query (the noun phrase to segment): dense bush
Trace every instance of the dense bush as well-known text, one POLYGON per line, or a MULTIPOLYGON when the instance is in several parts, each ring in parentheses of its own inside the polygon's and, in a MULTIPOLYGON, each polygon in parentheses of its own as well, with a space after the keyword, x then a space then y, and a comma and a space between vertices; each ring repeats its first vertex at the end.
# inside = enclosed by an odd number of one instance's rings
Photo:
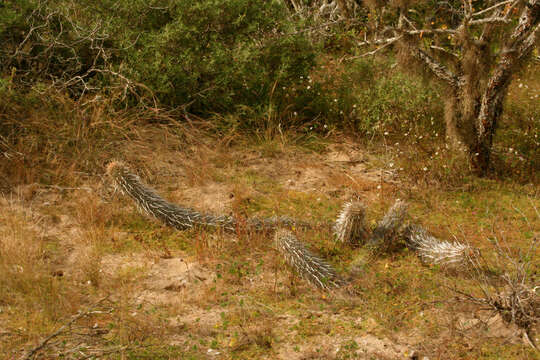
POLYGON ((239 105, 257 107, 268 104, 273 89, 292 86, 309 73, 315 62, 315 48, 302 34, 291 35, 295 29, 282 2, 257 0, 211 0, 197 1, 177 0, 165 2, 130 1, 72 2, 67 0, 54 2, 26 0, 19 2, 10 2, 0 9, 0 40, 6 44, 2 52, 2 72, 5 78, 15 68, 15 78, 26 84, 49 83, 68 89, 76 97, 88 91, 110 89, 118 80, 130 86, 137 84, 153 93, 162 104, 170 107, 187 106, 189 111, 203 114, 234 111, 239 105))
POLYGON ((296 98, 294 109, 300 115, 323 122, 322 127, 318 124, 313 124, 317 129, 325 128, 324 125, 350 130, 369 135, 380 135, 387 131, 398 132, 409 132, 417 128, 434 130, 434 125, 439 127, 435 130, 443 134, 440 121, 443 117, 443 108, 436 91, 420 78, 407 75, 397 70, 391 71, 387 70, 392 62, 391 58, 385 59, 362 58, 342 63, 327 61, 323 62, 310 77, 306 78, 301 86, 293 89, 290 96, 296 98))
POLYGON ((22 1, 7 1, 0 9, 0 40, 3 45, 0 51, 0 70, 5 80, 6 76, 20 88, 27 89, 33 87, 41 91, 45 87, 54 87, 62 91, 68 90, 73 96, 80 96, 87 91, 101 88, 100 84, 92 84, 92 79, 99 75, 101 71, 109 69, 114 50, 114 41, 104 24, 104 20, 91 15, 90 9, 81 2, 20 0, 22 1))

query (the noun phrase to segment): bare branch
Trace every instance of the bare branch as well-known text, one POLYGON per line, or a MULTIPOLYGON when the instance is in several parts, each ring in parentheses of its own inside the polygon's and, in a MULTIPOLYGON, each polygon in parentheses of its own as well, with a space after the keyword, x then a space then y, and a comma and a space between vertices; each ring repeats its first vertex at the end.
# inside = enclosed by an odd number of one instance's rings
POLYGON ((443 65, 438 62, 422 50, 417 48, 412 50, 412 55, 427 65, 427 66, 436 77, 441 80, 448 84, 454 88, 458 88, 462 85, 463 81, 443 65))
POLYGON ((511 21, 510 20, 504 17, 490 17, 492 18, 488 18, 473 20, 469 22, 469 25, 479 25, 484 24, 503 23, 508 23, 511 21))
POLYGON ((107 299, 108 299, 108 296, 102 298, 90 306, 87 310, 80 313, 72 317, 72 319, 61 327, 55 332, 51 334, 44 339, 35 347, 26 352, 21 358, 21 360, 29 360, 38 352, 45 347, 50 340, 56 337, 61 334, 67 329, 74 323, 81 318, 90 314, 94 308, 95 308, 107 299))
POLYGON ((500 7, 510 3, 516 2, 518 1, 512 0, 507 0, 502 2, 501 2, 494 5, 490 7, 472 14, 473 17, 476 16, 482 15, 491 11, 499 8, 500 7))
POLYGON ((389 38, 378 39, 372 40, 366 40, 357 44, 358 46, 375 45, 383 45, 395 42, 400 39, 404 35, 419 35, 444 34, 448 34, 453 35, 457 33, 457 30, 453 29, 424 29, 416 30, 400 31, 396 29, 390 29, 397 33, 402 34, 400 35, 389 38))
POLYGON ((439 46, 431 45, 430 48, 434 50, 440 51, 444 53, 452 56, 456 58, 460 57, 455 53, 448 50, 444 48, 439 46))
MULTIPOLYGON (((394 38, 388 39, 385 40, 383 45, 379 47, 374 50, 363 54, 359 56, 358 57, 362 57, 373 55, 401 39, 404 36, 399 36, 394 38)), ((352 58, 358 58, 356 57, 354 57, 352 58)))
POLYGON ((436 34, 455 34, 459 31, 455 29, 446 29, 438 28, 436 29, 424 29, 407 31, 402 32, 405 34, 412 35, 418 35, 423 34, 421 35, 436 34))

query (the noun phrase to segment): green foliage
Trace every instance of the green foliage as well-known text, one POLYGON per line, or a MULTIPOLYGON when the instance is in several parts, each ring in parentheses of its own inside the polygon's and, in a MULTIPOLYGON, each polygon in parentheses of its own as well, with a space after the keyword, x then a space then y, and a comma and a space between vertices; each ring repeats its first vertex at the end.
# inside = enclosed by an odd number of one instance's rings
MULTIPOLYGON (((5 45, 0 54, 2 61, 0 71, 5 75, 14 67, 20 84, 32 84, 42 81, 51 81, 56 88, 66 89, 76 97, 92 92, 115 88, 115 82, 148 90, 164 105, 175 108, 181 106, 194 113, 203 114, 235 112, 239 107, 248 106, 258 109, 269 104, 274 89, 293 85, 310 72, 315 62, 315 47, 300 33, 294 35, 296 28, 282 2, 257 0, 207 0, 195 2, 185 0, 155 1, 109 1, 98 2, 88 1, 73 2, 66 0, 56 2, 27 0, 6 5, 0 9, 0 39, 5 45)), ((133 102, 142 100, 134 97, 133 102)))
MULTIPOLYGON (((434 118, 439 119, 443 117, 442 105, 436 91, 422 82, 421 78, 408 75, 398 71, 385 71, 391 61, 367 58, 352 61, 343 65, 328 64, 321 66, 312 77, 307 78, 301 89, 294 89, 293 95, 296 99, 296 106, 303 103, 304 107, 296 107, 297 112, 312 119, 321 119, 310 123, 310 127, 320 130, 336 127, 349 129, 370 135, 381 134, 387 131, 406 132, 417 129, 433 130, 434 118)), ((437 122, 438 132, 442 133, 441 123, 437 122)))
POLYGON ((314 63, 315 51, 305 37, 284 35, 294 30, 292 24, 286 20, 286 11, 280 3, 275 1, 209 0, 198 2, 179 0, 168 10, 169 22, 141 35, 134 50, 127 52, 126 59, 132 77, 150 86, 162 103, 172 106, 188 105, 189 110, 197 113, 230 112, 242 106, 258 107, 267 104, 275 87, 289 86, 308 74, 314 63))
POLYGON ((84 78, 97 74, 90 69, 103 69, 110 55, 110 47, 109 36, 100 22, 104 19, 95 18, 86 13, 86 9, 78 4, 67 1, 45 1, 23 0, 25 1, 8 2, 0 8, 0 40, 3 46, 0 52, 0 71, 5 74, 11 72, 15 69, 15 77, 20 84, 27 86, 42 81, 48 81, 54 85, 59 84, 70 90, 76 89, 81 92, 84 78))

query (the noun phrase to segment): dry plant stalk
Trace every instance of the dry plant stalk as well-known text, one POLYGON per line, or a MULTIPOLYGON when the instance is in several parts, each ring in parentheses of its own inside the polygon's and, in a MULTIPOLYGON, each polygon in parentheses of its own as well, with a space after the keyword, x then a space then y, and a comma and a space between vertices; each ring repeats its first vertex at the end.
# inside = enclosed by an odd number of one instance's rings
POLYGON ((366 241, 368 235, 365 222, 365 207, 363 203, 359 201, 350 201, 345 203, 333 226, 333 230, 336 240, 342 243, 361 245, 366 241))
POLYGON ((507 262, 501 267, 506 272, 495 281, 483 270, 490 266, 485 258, 480 256, 471 257, 473 275, 482 292, 480 296, 471 294, 460 290, 454 287, 454 291, 470 301, 487 307, 500 315, 505 322, 518 326, 523 332, 524 337, 533 348, 538 349, 534 341, 533 330, 540 320, 540 286, 535 286, 531 268, 534 263, 534 256, 538 239, 533 239, 529 250, 526 254, 521 253, 516 257, 510 256, 510 249, 503 249, 496 238, 494 238, 495 249, 497 254, 496 259, 503 259, 507 262))
POLYGON ((446 268, 464 268, 471 264, 471 256, 478 251, 470 246, 456 241, 452 242, 439 240, 431 235, 423 228, 417 225, 411 225, 406 228, 404 232, 405 241, 410 250, 415 251, 420 258, 425 264, 440 265, 446 268))
POLYGON ((323 290, 331 290, 339 287, 344 284, 331 265, 315 255, 305 247, 303 243, 299 241, 293 233, 287 230, 279 230, 275 232, 274 241, 276 248, 284 257, 286 263, 294 269, 300 276, 311 284, 323 290))
POLYGON ((248 229, 255 231, 267 231, 276 229, 277 227, 298 228, 308 229, 312 228, 312 225, 306 222, 299 221, 295 219, 285 216, 274 216, 266 218, 260 218, 256 217, 247 219, 247 223, 248 229))
POLYGON ((70 331, 71 327, 75 323, 80 319, 89 315, 100 305, 107 300, 109 296, 106 296, 97 301, 84 311, 82 311, 75 315, 65 324, 61 326, 58 330, 44 338, 40 343, 31 349, 27 350, 20 358, 22 360, 29 360, 33 358, 40 352, 47 347, 49 342, 53 339, 66 332, 70 331))

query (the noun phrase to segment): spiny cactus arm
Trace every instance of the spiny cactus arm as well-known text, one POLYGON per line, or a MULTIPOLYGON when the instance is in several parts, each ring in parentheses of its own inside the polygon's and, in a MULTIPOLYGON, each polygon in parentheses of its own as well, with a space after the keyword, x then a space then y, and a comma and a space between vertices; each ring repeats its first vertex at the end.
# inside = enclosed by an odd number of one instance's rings
POLYGON ((327 263, 322 259, 318 257, 308 250, 296 237, 293 233, 287 230, 279 230, 275 232, 274 240, 276 248, 284 257, 286 263, 294 269, 300 276, 313 285, 324 290, 330 290, 341 286, 344 282, 339 277, 331 265, 327 263))
POLYGON ((399 230, 403 225, 407 212, 407 205, 405 202, 398 199, 379 222, 373 232, 369 242, 370 246, 375 249, 387 249, 393 245, 397 240, 399 236, 399 230))
POLYGON ((314 228, 312 224, 294 219, 286 216, 271 216, 273 217, 265 218, 254 217, 248 219, 247 224, 248 228, 255 231, 267 231, 282 227, 291 228, 296 228, 309 229, 314 228))
POLYGON ((368 234, 365 222, 365 207, 361 201, 351 201, 345 203, 336 220, 333 226, 333 230, 336 240, 340 242, 345 243, 360 245, 366 241, 368 234))
POLYGON ((477 250, 468 245, 456 241, 454 242, 443 241, 436 238, 431 235, 423 228, 417 225, 412 225, 405 228, 404 235, 407 246, 412 250, 416 252, 420 259, 427 264, 440 265, 449 268, 457 268, 465 266, 470 263, 471 257, 477 250))
POLYGON ((222 228, 228 231, 235 231, 236 225, 234 218, 227 216, 217 216, 201 213, 189 208, 180 206, 169 202, 164 199, 151 188, 142 182, 139 176, 131 172, 122 162, 114 161, 107 166, 107 173, 113 180, 116 186, 124 193, 131 197, 141 211, 158 219, 167 225, 178 229, 183 230, 199 226, 222 228))

